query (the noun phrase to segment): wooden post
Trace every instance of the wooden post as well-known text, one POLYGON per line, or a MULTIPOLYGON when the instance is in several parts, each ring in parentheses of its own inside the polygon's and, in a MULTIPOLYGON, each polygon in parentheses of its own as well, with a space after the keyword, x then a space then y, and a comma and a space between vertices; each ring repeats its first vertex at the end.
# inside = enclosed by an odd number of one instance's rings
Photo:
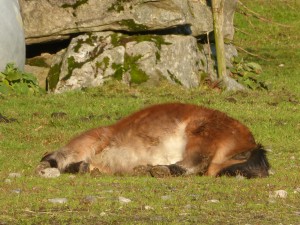
POLYGON ((224 80, 222 81, 226 80, 227 75, 226 68, 225 52, 223 34, 223 23, 224 17, 223 12, 224 4, 224 0, 212 0, 212 5, 213 23, 215 42, 216 47, 217 61, 218 75, 219 79, 224 80))
POLYGON ((245 87, 227 75, 226 64, 225 51, 223 33, 223 26, 224 16, 223 12, 224 6, 224 1, 226 0, 211 0, 212 5, 213 23, 215 41, 217 58, 218 77, 220 81, 221 80, 226 90, 236 91, 239 90, 245 90, 245 87))

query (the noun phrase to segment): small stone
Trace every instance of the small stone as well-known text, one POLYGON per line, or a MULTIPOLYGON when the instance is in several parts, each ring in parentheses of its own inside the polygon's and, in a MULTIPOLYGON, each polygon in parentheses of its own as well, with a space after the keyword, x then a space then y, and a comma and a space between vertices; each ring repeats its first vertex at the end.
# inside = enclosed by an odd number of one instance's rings
POLYGON ((91 115, 93 114, 90 115, 85 117, 80 118, 81 121, 86 122, 91 120, 95 118, 95 115, 91 115))
POLYGON ((8 178, 3 181, 6 183, 11 183, 12 182, 10 178, 9 180, 8 178))
POLYGON ((119 198, 119 202, 122 203, 126 204, 131 202, 131 200, 127 198, 120 196, 119 198))
POLYGON ((154 210, 154 208, 150 206, 146 205, 145 207, 144 205, 145 210, 154 210))
POLYGON ((8 123, 15 122, 18 120, 14 118, 8 118, 4 116, 1 114, 0 115, 0 123, 8 123))
POLYGON ((237 99, 233 97, 228 97, 225 99, 229 102, 233 103, 237 103, 237 99))
POLYGON ((244 180, 245 178, 245 177, 239 174, 235 177, 237 180, 244 180))
POLYGON ((163 196, 161 196, 162 201, 163 200, 167 200, 171 199, 171 196, 167 195, 163 196))
POLYGON ((294 191, 295 194, 300 193, 300 187, 297 187, 294 191))
POLYGON ((59 204, 62 204, 67 203, 67 198, 55 198, 51 199, 48 199, 49 202, 57 204, 55 203, 59 204))
POLYGON ((280 67, 284 67, 286 65, 282 64, 277 65, 280 67))
POLYGON ((269 175, 274 175, 275 173, 275 171, 271 169, 268 170, 269 175))
POLYGON ((207 202, 214 203, 219 203, 220 201, 216 199, 210 199, 212 200, 207 200, 207 202))
POLYGON ((14 193, 19 194, 21 193, 21 189, 16 189, 11 191, 14 193))
POLYGON ((10 173, 8 176, 11 178, 20 178, 21 176, 21 174, 19 173, 10 173))
POLYGON ((68 115, 64 112, 53 112, 51 115, 52 118, 63 118, 67 116, 68 115))
POLYGON ((274 191, 274 192, 269 194, 269 197, 272 198, 287 198, 287 191, 283 190, 276 190, 278 191, 274 191))
POLYGON ((38 171, 38 173, 41 177, 48 178, 55 178, 60 176, 60 171, 56 168, 47 168, 45 169, 44 169, 40 171, 38 171))
POLYGON ((87 196, 84 198, 84 202, 89 203, 93 203, 97 201, 97 197, 93 196, 87 196))
POLYGON ((192 205, 188 204, 189 205, 185 205, 184 208, 187 209, 192 209, 192 205))
POLYGON ((101 212, 100 215, 102 217, 107 215, 107 213, 103 212, 101 212))
POLYGON ((276 203, 277 202, 273 199, 275 198, 271 198, 267 201, 272 204, 276 203))

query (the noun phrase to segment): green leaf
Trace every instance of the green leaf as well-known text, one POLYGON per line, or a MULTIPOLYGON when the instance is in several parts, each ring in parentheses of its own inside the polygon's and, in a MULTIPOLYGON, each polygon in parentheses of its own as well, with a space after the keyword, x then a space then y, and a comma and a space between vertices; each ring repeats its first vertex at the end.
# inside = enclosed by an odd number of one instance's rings
POLYGON ((5 71, 9 72, 13 71, 17 70, 16 69, 13 63, 8 63, 6 66, 5 71))
POLYGON ((31 83, 37 84, 37 79, 33 74, 27 73, 23 73, 23 74, 22 78, 26 81, 33 82, 31 83))
POLYGON ((234 57, 233 61, 235 62, 233 63, 239 64, 243 62, 243 58, 238 56, 236 57, 234 57))
POLYGON ((8 81, 16 81, 21 79, 22 78, 21 74, 14 70, 9 70, 11 71, 8 71, 6 78, 8 81))
POLYGON ((45 93, 45 91, 38 85, 38 81, 36 77, 33 74, 27 73, 22 72, 11 63, 8 63, 4 71, 0 73, 0 77, 1 93, 3 94, 7 94, 15 92, 17 94, 30 94, 45 93))
POLYGON ((0 81, 1 83, 4 79, 5 81, 6 75, 0 72, 0 81))
POLYGON ((235 67, 231 67, 233 68, 230 68, 230 71, 235 74, 238 73, 237 69, 235 67))
POLYGON ((250 72, 252 71, 252 68, 246 64, 243 65, 243 70, 250 72))
POLYGON ((5 83, 0 83, 0 93, 6 95, 10 93, 11 93, 11 87, 4 84, 5 83))
POLYGON ((29 88, 27 84, 25 83, 14 83, 12 86, 12 87, 15 91, 17 94, 28 94, 29 92, 29 88))
POLYGON ((8 80, 4 79, 1 83, 5 85, 6 86, 10 86, 10 84, 8 80))
POLYGON ((254 62, 250 62, 245 64, 249 69, 250 67, 251 71, 256 72, 254 73, 258 73, 257 74, 262 72, 262 67, 258 64, 254 62))

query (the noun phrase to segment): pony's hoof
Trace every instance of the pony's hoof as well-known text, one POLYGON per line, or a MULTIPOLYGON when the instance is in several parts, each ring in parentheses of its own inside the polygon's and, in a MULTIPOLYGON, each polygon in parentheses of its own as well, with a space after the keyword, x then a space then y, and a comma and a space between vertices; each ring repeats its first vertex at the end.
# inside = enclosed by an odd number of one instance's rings
POLYGON ((158 178, 162 178, 171 176, 171 172, 169 168, 167 166, 159 165, 157 166, 153 166, 150 170, 150 174, 154 177, 158 178))

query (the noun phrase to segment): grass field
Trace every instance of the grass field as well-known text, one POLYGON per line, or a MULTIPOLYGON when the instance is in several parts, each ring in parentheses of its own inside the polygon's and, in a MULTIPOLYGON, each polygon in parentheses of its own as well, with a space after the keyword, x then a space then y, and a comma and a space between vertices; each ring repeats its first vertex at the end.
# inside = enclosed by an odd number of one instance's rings
POLYGON ((64 94, 29 97, 24 96, 0 97, 0 113, 8 118, 14 118, 18 120, 10 123, 0 123, 0 224, 296 224, 300 224, 300 68, 300 5, 298 1, 270 0, 242 0, 244 4, 259 15, 272 20, 267 22, 248 15, 236 14, 235 24, 238 29, 234 41, 236 45, 256 55, 252 56, 240 51, 245 60, 257 62, 263 66, 262 78, 270 85, 270 91, 255 91, 244 93, 219 92, 202 87, 192 90, 187 90, 165 84, 155 88, 143 87, 130 88, 125 86, 112 84, 102 88, 89 89, 81 92, 72 92, 64 94), (252 131, 258 142, 262 143, 268 150, 268 156, 272 169, 272 175, 268 178, 252 180, 223 177, 219 178, 203 177, 183 177, 159 179, 148 177, 102 176, 79 175, 73 176, 66 174, 54 179, 44 179, 34 175, 34 170, 44 152, 54 150, 67 142, 72 136, 92 127, 110 124, 136 110, 150 104, 177 101, 202 105, 223 111, 245 123, 252 131), (286 190, 287 198, 271 198, 269 194, 278 190, 286 190), (48 200, 56 198, 66 198, 67 202, 63 204, 55 204, 48 200), (62 118, 51 118, 52 112, 63 112, 67 115, 62 118), (127 204, 119 202, 119 196, 132 200, 127 204), (22 177, 10 177, 10 173, 19 173, 22 177), (289 25, 284 26, 275 23, 289 25))

